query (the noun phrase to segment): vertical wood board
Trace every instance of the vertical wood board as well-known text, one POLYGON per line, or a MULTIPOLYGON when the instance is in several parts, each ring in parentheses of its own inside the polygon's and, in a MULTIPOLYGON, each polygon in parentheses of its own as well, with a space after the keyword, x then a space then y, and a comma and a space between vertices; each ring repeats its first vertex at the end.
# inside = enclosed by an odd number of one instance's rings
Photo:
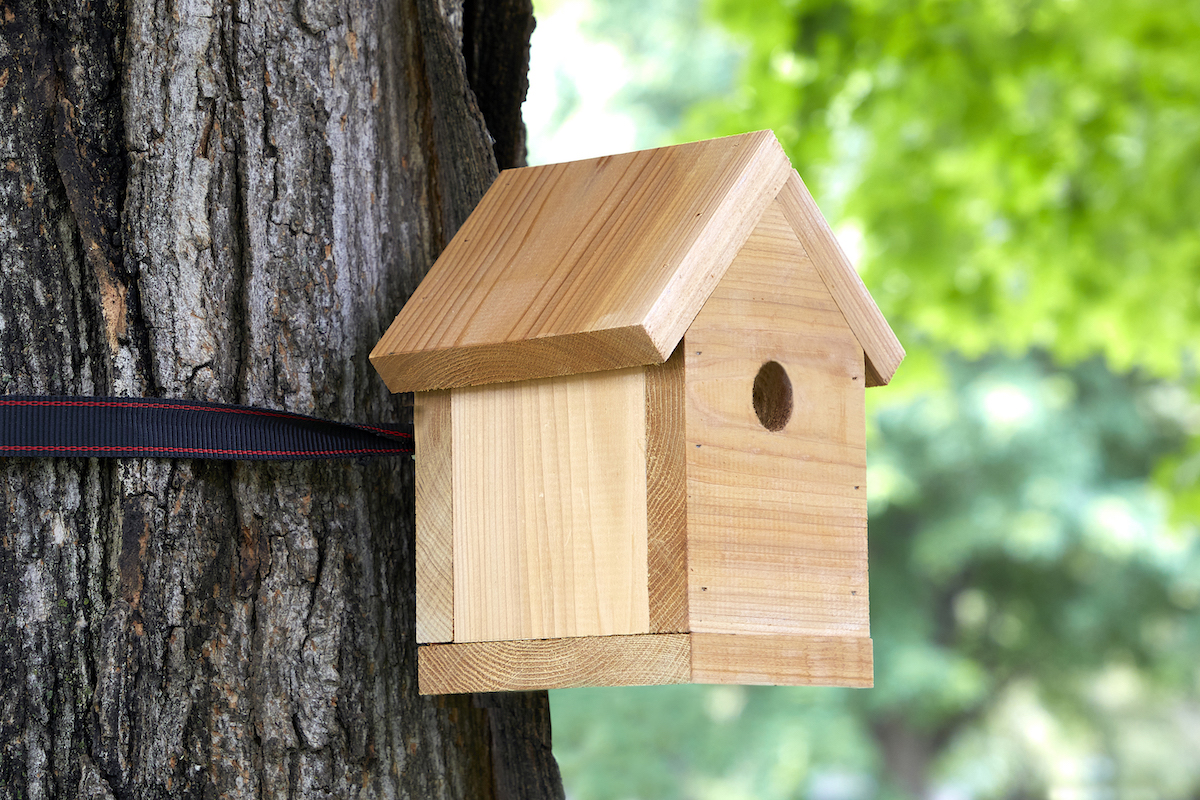
POLYGON ((763 132, 569 163, 504 171, 498 178, 372 352, 371 359, 392 391, 428 390, 534 378, 663 362, 667 358, 760 216, 792 172, 774 134, 763 132))
POLYGON ((771 633, 816 636, 868 636, 864 391, 863 352, 785 218, 777 202, 768 211, 685 337, 689 596, 690 631, 717 633, 771 633), (780 363, 790 378, 793 395, 791 417, 781 431, 770 431, 758 420, 751 397, 758 369, 768 361, 780 363))
POLYGON ((648 582, 650 627, 651 632, 682 632, 687 630, 687 491, 685 466, 684 387, 684 352, 678 347, 666 364, 646 368, 648 582))
POLYGON ((590 686, 624 686, 686 683, 690 678, 689 637, 685 634, 590 637, 529 641, 485 642, 421 646, 418 650, 419 685, 421 694, 444 694, 474 692, 513 691, 590 686))
POLYGON ((416 541, 415 550, 416 634, 418 643, 453 641, 453 541, 451 400, 449 390, 414 395, 414 441, 419 457, 416 461, 416 541))
POLYGON ((454 471, 454 638, 456 642, 648 633, 645 373, 641 367, 612 372, 452 390, 454 471))

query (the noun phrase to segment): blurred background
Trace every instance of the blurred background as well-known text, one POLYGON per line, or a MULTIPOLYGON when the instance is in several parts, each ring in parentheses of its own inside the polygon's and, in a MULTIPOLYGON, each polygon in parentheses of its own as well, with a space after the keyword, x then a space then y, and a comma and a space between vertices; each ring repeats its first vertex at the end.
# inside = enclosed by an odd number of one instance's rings
POLYGON ((567 160, 767 128, 778 135, 909 354, 891 386, 868 391, 869 537, 876 688, 869 690, 712 686, 564 690, 551 693, 555 748, 571 800, 966 798, 1200 798, 1200 95, 1200 0, 538 0, 527 116, 531 164, 567 160))

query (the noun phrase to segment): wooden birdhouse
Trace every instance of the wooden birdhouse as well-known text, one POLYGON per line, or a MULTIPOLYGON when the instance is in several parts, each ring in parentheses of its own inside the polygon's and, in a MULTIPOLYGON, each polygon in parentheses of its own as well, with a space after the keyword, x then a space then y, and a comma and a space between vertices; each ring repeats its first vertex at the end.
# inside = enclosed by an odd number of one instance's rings
POLYGON ((868 616, 864 388, 886 383, 905 354, 770 131, 678 146, 501 173, 375 348, 370 358, 393 392, 415 392, 417 508, 416 576, 420 690, 429 693, 691 682, 870 686, 873 678, 868 616))

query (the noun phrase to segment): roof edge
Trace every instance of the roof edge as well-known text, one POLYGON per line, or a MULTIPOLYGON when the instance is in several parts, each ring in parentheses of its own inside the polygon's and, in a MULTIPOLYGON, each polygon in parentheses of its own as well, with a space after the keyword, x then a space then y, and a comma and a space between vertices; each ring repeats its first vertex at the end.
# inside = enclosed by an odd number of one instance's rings
POLYGON ((793 170, 778 195, 785 215, 865 353, 867 386, 887 385, 905 356, 905 351, 842 248, 798 173, 793 170))
POLYGON ((625 327, 500 343, 407 353, 390 353, 381 351, 378 345, 370 356, 370 360, 392 393, 447 389, 495 383, 519 381, 663 363, 670 353, 661 353, 643 326, 625 327))
POLYGON ((737 180, 724 195, 705 227, 693 241, 675 273, 656 300, 644 323, 663 361, 672 353, 761 219, 767 208, 776 197, 794 172, 784 151, 771 129, 726 137, 726 140, 743 139, 754 150, 747 158, 737 180))

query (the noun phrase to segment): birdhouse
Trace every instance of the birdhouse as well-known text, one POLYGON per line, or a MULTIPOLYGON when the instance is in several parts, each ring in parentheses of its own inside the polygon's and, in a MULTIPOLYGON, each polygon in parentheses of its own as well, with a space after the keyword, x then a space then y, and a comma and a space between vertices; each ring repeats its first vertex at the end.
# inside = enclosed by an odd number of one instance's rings
POLYGON ((415 392, 417 628, 420 690, 425 694, 688 682, 870 686, 873 678, 868 612, 864 389, 887 382, 905 354, 773 135, 758 133, 563 164, 508 170, 500 174, 375 348, 370 359, 393 392, 415 392))

